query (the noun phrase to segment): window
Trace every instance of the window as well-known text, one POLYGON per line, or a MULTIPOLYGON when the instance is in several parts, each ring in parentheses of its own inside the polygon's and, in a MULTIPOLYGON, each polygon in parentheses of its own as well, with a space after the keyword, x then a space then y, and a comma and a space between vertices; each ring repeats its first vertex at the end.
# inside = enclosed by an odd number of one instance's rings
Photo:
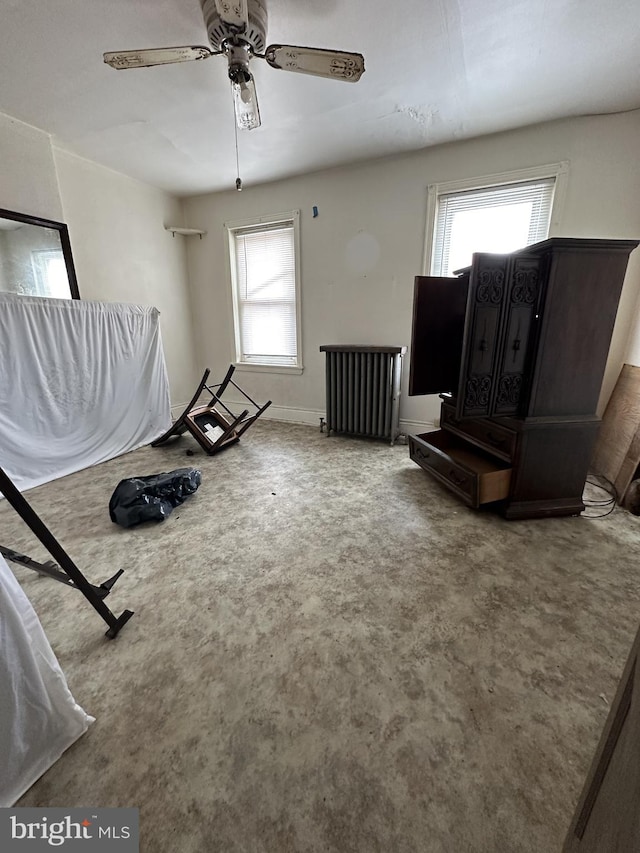
POLYGON ((300 323, 298 227, 299 213, 295 211, 281 216, 237 223, 227 223, 231 279, 233 295, 236 359, 238 365, 265 367, 275 370, 301 370, 300 323))
POLYGON ((36 293, 41 296, 59 298, 69 298, 69 288, 66 265, 62 251, 53 250, 36 250, 31 252, 31 259, 36 293))
POLYGON ((429 187, 428 250, 425 268, 434 276, 451 276, 455 270, 468 266, 474 252, 508 253, 548 238, 553 209, 557 219, 558 201, 564 189, 560 182, 566 175, 566 163, 466 182, 435 185, 429 187))

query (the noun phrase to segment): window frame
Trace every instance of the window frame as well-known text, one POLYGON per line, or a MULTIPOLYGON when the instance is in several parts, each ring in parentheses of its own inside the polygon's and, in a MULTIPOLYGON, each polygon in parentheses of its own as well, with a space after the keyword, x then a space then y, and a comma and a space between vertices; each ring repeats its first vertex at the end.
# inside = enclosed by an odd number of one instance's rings
POLYGON ((301 288, 300 237, 299 230, 300 210, 294 210, 281 213, 224 222, 224 229, 227 248, 227 274, 232 300, 233 339, 234 343, 233 361, 235 369, 254 372, 294 374, 303 374, 301 328, 301 288), (258 228, 262 225, 268 228, 281 224, 293 224, 295 276, 296 361, 295 365, 280 365, 265 363, 241 361, 242 351, 240 342, 239 303, 236 276, 235 238, 236 232, 249 228, 258 228))
POLYGON ((549 227, 549 237, 559 224, 566 194, 569 169, 568 160, 555 163, 471 178, 430 184, 427 189, 427 212, 422 270, 424 276, 431 276, 438 209, 439 197, 446 194, 485 189, 497 188, 525 182, 555 178, 555 185, 549 227))

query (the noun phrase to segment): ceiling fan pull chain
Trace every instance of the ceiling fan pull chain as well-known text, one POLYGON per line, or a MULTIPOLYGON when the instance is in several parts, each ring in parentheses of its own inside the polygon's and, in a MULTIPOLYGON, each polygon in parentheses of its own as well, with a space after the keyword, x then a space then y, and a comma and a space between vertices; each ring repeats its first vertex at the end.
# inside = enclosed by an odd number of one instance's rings
POLYGON ((239 163, 238 140, 238 132, 237 123, 234 121, 235 146, 236 156, 236 165, 237 175, 235 185, 238 192, 242 191, 242 181, 239 174, 239 163))

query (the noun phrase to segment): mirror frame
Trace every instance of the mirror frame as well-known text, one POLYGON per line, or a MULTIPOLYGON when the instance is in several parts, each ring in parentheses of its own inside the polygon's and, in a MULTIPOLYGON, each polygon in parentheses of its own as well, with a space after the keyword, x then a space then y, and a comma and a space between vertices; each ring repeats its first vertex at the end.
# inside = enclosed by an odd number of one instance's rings
POLYGON ((70 291, 72 299, 80 299, 80 297, 67 226, 66 224, 59 222, 0 208, 0 218, 5 219, 22 222, 26 224, 57 230, 60 235, 61 246, 66 266, 70 291))

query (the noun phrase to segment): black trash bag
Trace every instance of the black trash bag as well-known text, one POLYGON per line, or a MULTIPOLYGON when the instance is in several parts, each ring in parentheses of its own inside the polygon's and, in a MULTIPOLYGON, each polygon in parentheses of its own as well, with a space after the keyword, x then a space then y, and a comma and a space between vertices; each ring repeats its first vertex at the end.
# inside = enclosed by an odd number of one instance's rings
POLYGON ((181 468, 170 472, 142 477, 136 477, 123 480, 118 484, 111 497, 109 504, 109 513, 112 521, 126 528, 148 521, 162 521, 169 516, 175 507, 183 503, 187 497, 197 490, 201 482, 201 471, 191 468, 181 468))

